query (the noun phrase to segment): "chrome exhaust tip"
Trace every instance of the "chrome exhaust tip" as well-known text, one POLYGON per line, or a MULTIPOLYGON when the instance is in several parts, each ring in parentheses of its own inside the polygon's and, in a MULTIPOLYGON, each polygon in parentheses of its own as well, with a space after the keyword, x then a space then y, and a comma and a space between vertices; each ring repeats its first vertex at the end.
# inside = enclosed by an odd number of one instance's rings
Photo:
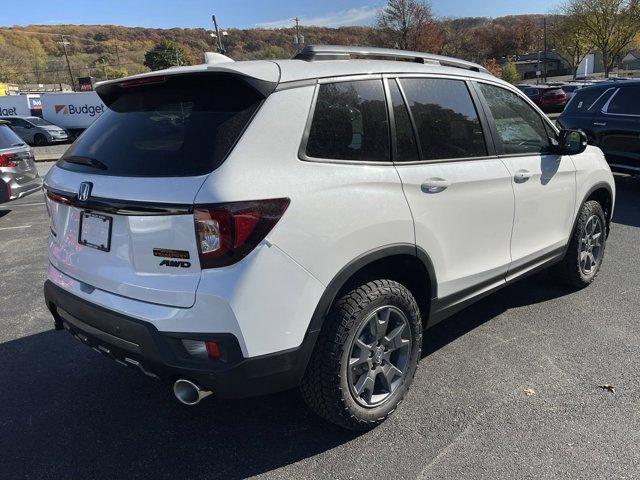
POLYGON ((174 384, 173 389, 175 397, 183 404, 191 406, 197 405, 200 401, 209 396, 212 395, 212 391, 204 389, 198 385, 186 379, 179 379, 174 384))

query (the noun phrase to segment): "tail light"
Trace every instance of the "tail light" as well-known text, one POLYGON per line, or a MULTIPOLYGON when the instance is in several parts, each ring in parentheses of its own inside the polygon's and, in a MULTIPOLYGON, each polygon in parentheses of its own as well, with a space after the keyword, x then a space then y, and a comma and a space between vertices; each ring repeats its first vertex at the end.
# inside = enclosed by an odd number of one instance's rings
POLYGON ((194 211, 195 227, 198 245, 201 268, 214 268, 230 265, 239 261, 251 252, 269 233, 285 212, 290 202, 288 198, 226 203, 208 206, 197 206, 194 211))
POLYGON ((51 201, 67 205, 71 205, 74 203, 69 199, 64 197, 56 194, 48 190, 46 190, 46 197, 50 199, 51 201))
POLYGON ((14 153, 6 153, 4 154, 0 154, 0 167, 11 168, 16 167, 18 162, 14 161, 17 159, 18 155, 14 153))

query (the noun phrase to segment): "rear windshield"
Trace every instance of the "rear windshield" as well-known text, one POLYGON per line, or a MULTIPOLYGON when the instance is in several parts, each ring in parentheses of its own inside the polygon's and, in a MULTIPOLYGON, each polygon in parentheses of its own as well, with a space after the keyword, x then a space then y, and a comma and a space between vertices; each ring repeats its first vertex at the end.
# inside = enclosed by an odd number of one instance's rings
POLYGON ((6 125, 0 125, 0 149, 10 148, 24 145, 23 141, 6 125))
POLYGON ((109 99, 109 107, 92 126, 83 133, 57 164, 63 168, 78 171, 119 176, 195 176, 211 172, 223 162, 259 107, 264 97, 237 77, 221 74, 193 74, 171 77, 159 83, 124 88, 109 99))

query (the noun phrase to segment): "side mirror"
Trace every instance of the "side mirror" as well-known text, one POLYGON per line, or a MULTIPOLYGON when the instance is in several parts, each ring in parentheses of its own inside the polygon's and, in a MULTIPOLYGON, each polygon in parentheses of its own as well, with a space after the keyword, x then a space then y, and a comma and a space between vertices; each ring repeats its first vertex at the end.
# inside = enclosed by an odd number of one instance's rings
POLYGON ((28 123, 27 122, 24 126, 24 128, 29 129, 33 128, 32 127, 32 125, 28 123))
POLYGON ((558 152, 563 155, 575 155, 584 152, 588 143, 588 136, 581 130, 560 130, 558 152))

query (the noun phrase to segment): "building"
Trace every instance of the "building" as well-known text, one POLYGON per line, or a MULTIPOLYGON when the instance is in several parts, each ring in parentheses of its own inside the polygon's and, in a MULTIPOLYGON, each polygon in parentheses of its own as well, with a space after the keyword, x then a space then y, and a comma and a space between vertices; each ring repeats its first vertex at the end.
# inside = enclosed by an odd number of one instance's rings
POLYGON ((20 84, 20 91, 23 93, 36 93, 59 92, 69 92, 74 91, 70 85, 63 83, 55 83, 51 84, 20 84))
POLYGON ((586 55, 580 63, 577 69, 576 76, 578 78, 587 78, 596 74, 604 72, 604 65, 603 61, 602 54, 598 52, 594 52, 586 55))
POLYGON ((546 77, 551 77, 567 75, 571 73, 568 64, 553 51, 547 52, 540 52, 521 55, 516 56, 515 65, 521 79, 525 80, 544 76, 546 71, 546 77))
POLYGON ((623 57, 621 62, 623 70, 640 70, 640 50, 632 50, 624 57, 623 57))
POLYGON ((20 92, 18 85, 14 84, 4 83, 0 83, 0 96, 13 95, 18 95, 20 92))

